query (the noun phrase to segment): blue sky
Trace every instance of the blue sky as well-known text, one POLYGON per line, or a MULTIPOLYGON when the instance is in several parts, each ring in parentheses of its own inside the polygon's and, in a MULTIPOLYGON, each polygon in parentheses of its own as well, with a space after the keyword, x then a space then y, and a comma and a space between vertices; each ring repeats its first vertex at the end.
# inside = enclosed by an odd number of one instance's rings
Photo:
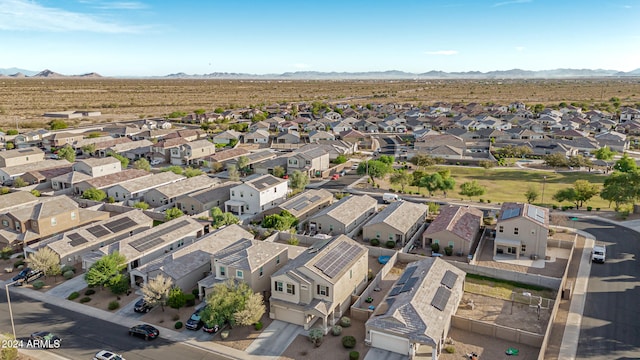
POLYGON ((63 74, 77 74, 94 71, 107 76, 134 76, 163 75, 179 72, 194 74, 217 72, 236 72, 260 74, 299 71, 370 71, 399 70, 418 73, 432 70, 453 71, 482 71, 519 69, 536 70, 563 68, 597 68, 629 71, 640 67, 640 0, 400 0, 390 1, 330 0, 282 1, 212 0, 190 1, 14 0, 0 0, 0 68, 15 67, 38 71, 47 68, 63 74))

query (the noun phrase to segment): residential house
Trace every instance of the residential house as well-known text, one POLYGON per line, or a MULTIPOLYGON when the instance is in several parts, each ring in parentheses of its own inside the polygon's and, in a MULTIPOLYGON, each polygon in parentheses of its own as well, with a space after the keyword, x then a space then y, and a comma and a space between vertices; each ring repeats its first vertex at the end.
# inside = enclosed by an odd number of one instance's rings
POLYGON ((268 122, 264 121, 257 121, 259 122, 252 123, 248 128, 250 132, 254 132, 257 130, 264 130, 268 132, 270 128, 270 124, 268 122))
POLYGON ((332 134, 328 132, 321 130, 313 130, 309 132, 309 142, 313 143, 317 143, 321 140, 335 140, 335 135, 332 134))
POLYGON ((343 155, 350 155, 355 153, 358 149, 358 143, 351 143, 347 141, 339 140, 319 140, 318 143, 305 145, 299 148, 302 151, 311 148, 321 148, 328 152, 330 161, 335 160, 338 156, 343 155))
POLYGON ((28 147, 30 148, 17 149, 9 150, 0 152, 0 168, 25 165, 27 164, 36 163, 44 160, 44 152, 38 148, 34 147, 28 147))
POLYGON ((249 177, 241 184, 230 189, 230 200, 225 202, 225 212, 233 212, 239 215, 249 214, 254 215, 278 205, 286 200, 286 196, 288 192, 288 185, 287 180, 268 175, 253 175, 249 177))
POLYGON ((11 209, 19 207, 30 204, 34 204, 38 202, 40 198, 36 197, 29 192, 25 191, 16 191, 14 192, 10 192, 4 195, 0 196, 0 214, 5 213, 11 209))
POLYGON ((177 203, 177 199, 183 196, 196 191, 213 187, 221 183, 220 179, 216 178, 212 178, 205 174, 188 178, 187 178, 151 189, 144 194, 143 199, 151 208, 172 207, 177 203))
MULTIPOLYGON (((94 143, 93 150, 89 155, 100 157, 106 157, 109 152, 113 151, 112 148, 117 145, 122 144, 134 142, 130 138, 126 137, 122 137, 120 138, 115 138, 111 140, 98 142, 94 143)), ((84 154, 84 149, 83 152, 84 154)))
POLYGON ((63 147, 67 145, 72 146, 78 141, 84 138, 85 134, 81 133, 57 132, 58 133, 53 133, 47 137, 43 144, 45 148, 49 150, 53 148, 58 148, 63 147))
POLYGON ((126 169, 121 172, 89 179, 81 181, 77 183, 73 183, 73 193, 80 196, 88 189, 93 188, 105 191, 111 187, 126 181, 146 177, 151 177, 152 173, 146 171, 141 169, 126 169))
POLYGON ((93 179, 93 177, 84 173, 75 171, 71 171, 71 167, 69 170, 63 169, 65 171, 58 175, 59 174, 48 176, 54 169, 40 171, 39 173, 51 182, 51 188, 56 191, 68 189, 72 189, 75 184, 88 180, 93 179))
POLYGON ((437 359, 444 349, 445 344, 451 325, 451 318, 455 314, 462 299, 464 291, 465 272, 441 259, 433 257, 414 262, 409 264, 375 311, 373 315, 365 324, 365 342, 372 347, 400 354, 412 360, 419 351, 422 358, 437 359))
POLYGON ((293 152, 287 159, 287 164, 286 168, 287 174, 291 174, 296 171, 300 171, 306 174, 310 177, 314 177, 321 176, 322 172, 330 168, 330 162, 329 153, 322 148, 318 147, 313 147, 309 148, 299 149, 293 152))
POLYGON ((112 152, 124 156, 130 160, 134 161, 141 158, 148 158, 151 152, 152 142, 148 140, 141 140, 137 141, 133 141, 125 143, 120 143, 110 147, 103 152, 107 155, 112 152))
POLYGON ((174 165, 189 165, 198 164, 205 160, 203 158, 213 155, 215 152, 215 144, 207 140, 196 140, 171 149, 171 157, 170 162, 174 165))
POLYGON ((213 143, 216 144, 220 144, 227 145, 234 141, 236 142, 239 141, 242 134, 241 133, 231 129, 222 132, 213 136, 213 143))
MULTIPOLYGON (((175 137, 177 138, 163 139, 161 140, 151 146, 151 152, 150 156, 149 156, 151 160, 157 159, 163 162, 170 162, 172 149, 179 148, 183 145, 187 144, 189 142, 185 139, 180 137, 175 137)), ((181 152, 177 149, 177 153, 181 152)))
POLYGON ((598 146, 601 147, 607 146, 614 151, 623 153, 629 149, 629 142, 626 135, 615 131, 610 131, 594 135, 597 142, 598 142, 598 146))
POLYGON ((522 256, 527 256, 533 259, 541 258, 544 259, 546 255, 547 244, 547 240, 549 233, 549 209, 525 203, 503 203, 496 226, 496 237, 494 241, 494 247, 493 251, 494 255, 499 254, 508 254, 513 256, 518 259, 522 256))
POLYGON ((354 231, 376 212, 377 208, 377 200, 367 195, 351 195, 343 198, 309 218, 309 230, 313 233, 322 233, 331 235, 336 234, 348 234, 354 231))
POLYGON ((414 146, 415 151, 430 154, 436 157, 442 157, 444 158, 459 159, 463 157, 466 151, 466 142, 460 137, 448 134, 437 134, 433 135, 427 134, 415 141, 414 146))
POLYGON ((479 237, 482 224, 483 215, 482 211, 475 207, 450 205, 440 209, 440 213, 424 232, 422 238, 422 249, 433 244, 438 244, 442 252, 445 247, 451 247, 456 254, 472 254, 476 251, 472 247, 474 243, 479 237))
POLYGON ((285 130, 277 135, 275 139, 275 143, 280 144, 297 144, 301 142, 300 135, 298 131, 294 130, 285 130))
POLYGON ((12 185, 13 181, 16 178, 21 176, 27 173, 32 172, 50 169, 63 168, 71 168, 71 163, 64 159, 58 160, 48 159, 36 162, 0 168, 0 180, 7 185, 12 185))
POLYGON ((261 144, 265 144, 269 143, 270 136, 268 131, 259 129, 248 133, 244 135, 244 143, 261 144))
POLYGON ((230 181, 215 186, 183 195, 177 198, 176 206, 183 211, 183 213, 190 215, 195 215, 208 212, 215 207, 217 207, 224 211, 224 205, 226 201, 230 200, 230 189, 242 183, 240 182, 230 181))
POLYGON ((170 171, 165 172, 160 172, 147 177, 140 177, 122 182, 107 189, 107 195, 114 198, 116 202, 126 201, 128 200, 133 201, 142 200, 145 193, 152 189, 165 185, 179 181, 185 178, 184 176, 176 174, 170 171))
POLYGON ((397 201, 388 205, 378 213, 368 222, 362 227, 364 239, 378 239, 381 243, 392 242, 399 244, 403 247, 416 233, 424 223, 428 213, 428 209, 427 205, 404 201, 397 201))
POLYGON ((368 252, 367 248, 344 235, 315 243, 306 251, 277 270, 271 277, 271 296, 269 300, 269 314, 270 318, 303 326, 308 331, 319 319, 321 328, 326 334, 331 325, 335 324, 348 309, 351 304, 351 297, 360 293, 365 287, 368 281, 368 252))
POLYGON ((78 160, 73 166, 73 172, 80 172, 88 175, 91 177, 97 177, 117 173, 122 171, 122 166, 120 160, 114 157, 107 157, 103 158, 90 158, 78 160))
POLYGON ((261 213, 264 216, 281 213, 283 211, 287 211, 297 219, 298 219, 298 227, 302 228, 308 218, 324 208, 332 204, 334 200, 334 197, 332 193, 324 189, 309 189, 291 198, 277 206, 261 213))
POLYGON ((344 121, 338 121, 330 124, 331 128, 335 135, 352 129, 353 129, 353 124, 356 122, 350 122, 346 121, 342 120, 344 121))

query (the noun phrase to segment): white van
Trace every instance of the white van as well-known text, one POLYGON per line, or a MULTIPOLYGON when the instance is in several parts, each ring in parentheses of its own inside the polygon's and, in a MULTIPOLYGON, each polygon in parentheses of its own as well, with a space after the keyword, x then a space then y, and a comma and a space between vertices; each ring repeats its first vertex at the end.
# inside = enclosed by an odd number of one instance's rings
POLYGON ((603 245, 594 245, 592 255, 592 261, 595 262, 604 263, 606 258, 606 247, 603 245))
POLYGON ((387 204, 392 202, 401 200, 397 194, 389 193, 384 193, 383 196, 383 201, 387 204))

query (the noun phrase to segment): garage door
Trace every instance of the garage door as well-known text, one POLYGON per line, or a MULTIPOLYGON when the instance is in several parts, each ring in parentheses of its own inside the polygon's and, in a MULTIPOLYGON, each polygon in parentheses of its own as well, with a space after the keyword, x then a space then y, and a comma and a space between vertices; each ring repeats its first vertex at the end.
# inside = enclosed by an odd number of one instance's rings
POLYGON ((304 314, 301 312, 283 308, 279 307, 275 307, 275 313, 276 319, 282 321, 300 325, 304 325, 304 314))
POLYGON ((405 355, 409 355, 409 343, 408 339, 403 338, 391 335, 373 331, 371 331, 371 342, 372 346, 378 348, 394 352, 405 355))

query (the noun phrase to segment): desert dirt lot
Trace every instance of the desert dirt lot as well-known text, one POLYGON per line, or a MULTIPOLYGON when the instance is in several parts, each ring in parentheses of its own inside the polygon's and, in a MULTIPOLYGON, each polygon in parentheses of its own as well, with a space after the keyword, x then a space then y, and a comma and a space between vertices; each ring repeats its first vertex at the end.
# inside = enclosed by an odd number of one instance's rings
MULTIPOLYGON (((193 111, 200 108, 210 111, 217 107, 229 108, 263 104, 323 101, 359 104, 392 102, 420 104, 431 104, 438 101, 472 103, 494 102, 504 104, 516 101, 549 104, 580 102, 595 103, 606 102, 613 97, 619 98, 622 105, 640 102, 640 83, 635 79, 533 80, 431 80, 409 81, 405 80, 319 81, 244 80, 140 79, 52 79, 34 78, 28 79, 0 78, 0 126, 15 126, 17 120, 20 127, 42 127, 50 120, 41 116, 44 112, 71 110, 97 110, 105 114, 99 119, 93 119, 84 123, 99 121, 130 120, 146 116, 162 116, 175 111, 193 111)), ((74 125, 84 124, 78 120, 74 125)))

